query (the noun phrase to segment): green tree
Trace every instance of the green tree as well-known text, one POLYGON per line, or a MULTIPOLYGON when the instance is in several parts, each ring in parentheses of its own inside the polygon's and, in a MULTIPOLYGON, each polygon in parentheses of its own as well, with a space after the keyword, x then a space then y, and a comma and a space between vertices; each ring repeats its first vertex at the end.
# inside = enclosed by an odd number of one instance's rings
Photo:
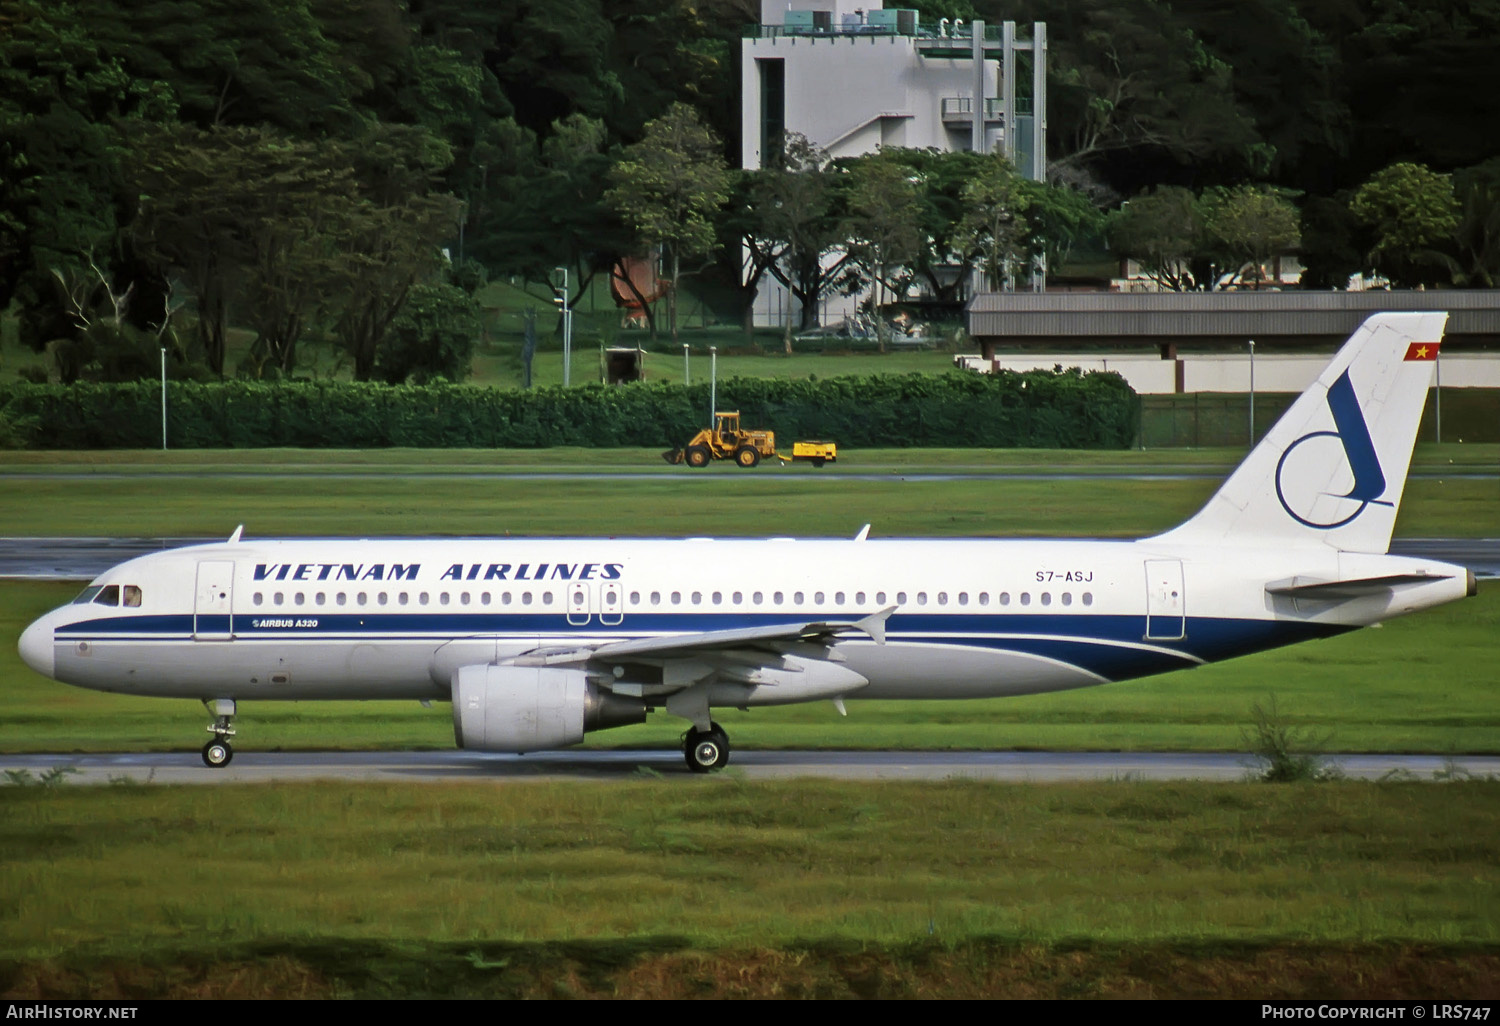
POLYGON ((1376 239, 1368 257, 1387 278, 1404 285, 1433 284, 1447 276, 1452 265, 1439 248, 1450 242, 1459 222, 1459 204, 1454 195, 1451 175, 1436 173, 1423 164, 1396 163, 1378 172, 1356 191, 1349 207, 1354 216, 1374 229, 1376 239))
POLYGON ((1494 288, 1500 281, 1500 158, 1494 158, 1476 166, 1455 172, 1454 179, 1456 197, 1460 206, 1459 220, 1455 233, 1458 251, 1455 281, 1470 287, 1494 288))
MULTIPOLYGON (((185 120, 203 128, 219 125, 269 125, 297 135, 349 128, 356 117, 352 100, 369 82, 369 69, 354 67, 351 60, 339 61, 337 47, 324 33, 311 0, 163 0, 153 3, 120 3, 115 0, 75 0, 79 17, 133 78, 167 83, 185 120)), ((326 15, 335 12, 336 0, 316 0, 326 15)))
POLYGON ((854 161, 851 166, 847 221, 845 225, 851 256, 865 272, 871 284, 871 313, 874 317, 883 352, 886 339, 886 327, 882 309, 885 291, 889 289, 898 296, 904 295, 909 275, 908 266, 917 258, 927 238, 920 219, 918 186, 908 168, 896 157, 882 153, 854 161))
MULTIPOLYGON (((1126 189, 1182 175, 1182 167, 1223 165, 1243 170, 1268 164, 1271 155, 1256 130, 1254 120, 1235 96, 1233 69, 1206 46, 1201 38, 1160 0, 1029 0, 1005 5, 1005 16, 1022 21, 1044 21, 1057 30, 1049 35, 1049 148, 1056 172, 1087 180, 1096 171, 1126 189)), ((992 21, 999 20, 989 10, 1001 4, 980 3, 975 6, 992 21)))
POLYGON ((332 305, 337 310, 334 331, 353 361, 356 380, 369 380, 374 373, 380 341, 414 285, 435 275, 441 267, 440 244, 454 235, 460 217, 458 200, 435 190, 435 180, 450 158, 448 147, 422 129, 409 126, 372 126, 365 136, 348 145, 343 154, 354 171, 357 200, 346 212, 346 219, 333 236, 336 257, 333 264, 332 305))
POLYGON ((410 380, 419 384, 438 379, 461 381, 470 373, 475 343, 482 330, 478 306, 472 296, 454 284, 438 283, 412 285, 405 305, 379 343, 377 375, 392 385, 410 380))
MULTIPOLYGON (((749 208, 745 236, 756 265, 772 274, 799 301, 799 330, 807 330, 818 325, 818 307, 824 293, 843 272, 848 259, 847 253, 833 256, 845 239, 841 221, 840 198, 842 176, 831 164, 828 153, 812 144, 801 133, 788 133, 781 148, 781 159, 777 165, 749 172, 749 208)), ((791 352, 792 325, 788 319, 784 340, 786 351, 791 352)))
POLYGON ((1197 0, 1193 3, 1172 5, 1171 16, 1201 39, 1214 57, 1233 69, 1232 88, 1236 104, 1252 121, 1270 159, 1258 172, 1309 184, 1324 183, 1331 160, 1347 155, 1354 126, 1340 77, 1345 67, 1336 41, 1349 35, 1347 29, 1331 33, 1312 24, 1305 9, 1316 6, 1304 0, 1197 0))
POLYGON ((37 349, 71 330, 70 313, 55 291, 52 271, 90 281, 89 254, 95 255, 110 270, 121 254, 117 242, 120 223, 129 216, 129 198, 122 181, 120 160, 126 140, 142 126, 173 117, 172 97, 160 82, 131 74, 91 30, 74 4, 23 0, 0 0, 0 310, 19 300, 22 339, 37 349))
POLYGON ((914 277, 923 281, 930 293, 941 301, 954 302, 969 276, 969 271, 979 258, 979 251, 973 247, 976 237, 971 234, 962 246, 958 239, 972 196, 967 191, 972 182, 982 179, 992 179, 997 172, 999 158, 968 152, 942 152, 934 149, 886 148, 881 149, 881 158, 902 164, 917 190, 916 213, 923 239, 910 263, 909 270, 914 277), (961 269, 957 275, 952 272, 956 264, 961 269))
POLYGON ((612 185, 605 198, 646 246, 662 248, 669 271, 668 306, 673 342, 677 340, 676 300, 683 272, 683 260, 707 255, 717 243, 714 218, 728 199, 730 180, 722 158, 720 140, 702 123, 693 108, 675 102, 664 116, 647 124, 644 139, 628 148, 609 174, 612 185))
POLYGON ((972 255, 972 260, 985 274, 992 288, 1010 275, 1010 268, 1025 258, 1031 228, 1024 213, 1031 206, 1031 196, 1009 162, 998 154, 986 160, 983 170, 966 185, 963 191, 964 211, 954 235, 954 245, 957 252, 972 255))
POLYGON ((1162 186, 1128 201, 1106 218, 1106 228, 1110 249, 1116 257, 1132 259, 1139 263, 1143 272, 1162 288, 1171 291, 1187 291, 1198 287, 1198 281, 1190 266, 1200 248, 1203 236, 1203 225, 1197 202, 1190 190, 1175 186, 1162 186))
POLYGON ((1046 267, 1055 271, 1065 267, 1077 245, 1096 239, 1104 229, 1104 216, 1084 194, 1071 187, 1028 180, 1022 184, 1030 200, 1026 218, 1033 229, 1029 245, 1031 253, 1042 255, 1046 267))
MULTIPOLYGON (((1215 189, 1206 194, 1202 203, 1202 215, 1206 235, 1228 259, 1231 281, 1241 281, 1247 269, 1252 281, 1262 281, 1267 263, 1276 262, 1273 277, 1279 281, 1279 259, 1297 250, 1301 242, 1298 213, 1290 198, 1280 191, 1266 186, 1246 185, 1228 189, 1215 189)), ((1219 287, 1216 280, 1211 287, 1219 287)))

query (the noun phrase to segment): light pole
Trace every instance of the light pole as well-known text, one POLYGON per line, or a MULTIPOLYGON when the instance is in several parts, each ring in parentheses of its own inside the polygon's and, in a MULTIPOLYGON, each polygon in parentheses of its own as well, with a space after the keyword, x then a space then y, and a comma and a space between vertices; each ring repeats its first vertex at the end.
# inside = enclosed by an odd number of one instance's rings
POLYGON ((716 346, 710 346, 711 366, 711 389, 710 412, 709 425, 713 426, 716 409, 716 346))
POLYGON ((1249 447, 1253 448, 1255 444, 1255 412, 1254 408, 1255 396, 1255 343, 1253 339, 1248 342, 1249 353, 1249 447))
POLYGON ((570 384, 571 356, 571 330, 572 312, 569 305, 568 286, 568 268, 560 267, 555 269, 555 273, 561 276, 561 286, 554 285, 555 301, 561 311, 563 323, 563 385, 567 388, 570 384))
POLYGON ((1441 422, 1441 357, 1440 350, 1434 357, 1435 368, 1434 366, 1435 378, 1434 388, 1436 443, 1442 443, 1441 422))
POLYGON ((162 445, 163 452, 167 450, 167 410, 166 369, 166 357, 167 351, 165 347, 161 347, 160 351, 161 357, 161 411, 162 445))
POLYGON ((684 384, 689 386, 690 382, 689 351, 689 345, 685 343, 682 346, 684 361, 684 384))

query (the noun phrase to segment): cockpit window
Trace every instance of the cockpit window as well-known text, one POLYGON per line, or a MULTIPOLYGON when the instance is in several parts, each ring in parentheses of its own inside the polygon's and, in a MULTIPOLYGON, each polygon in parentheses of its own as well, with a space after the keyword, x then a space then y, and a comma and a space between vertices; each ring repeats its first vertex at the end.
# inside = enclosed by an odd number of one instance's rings
POLYGON ((118 585, 110 585, 102 587, 93 601, 94 603, 109 606, 119 606, 120 590, 118 585))
POLYGON ((123 605, 127 607, 140 607, 142 598, 142 592, 140 587, 132 585, 125 585, 122 590, 123 605))
POLYGON ((87 604, 93 601, 96 595, 102 590, 102 586, 91 586, 86 587, 73 601, 73 604, 87 604))

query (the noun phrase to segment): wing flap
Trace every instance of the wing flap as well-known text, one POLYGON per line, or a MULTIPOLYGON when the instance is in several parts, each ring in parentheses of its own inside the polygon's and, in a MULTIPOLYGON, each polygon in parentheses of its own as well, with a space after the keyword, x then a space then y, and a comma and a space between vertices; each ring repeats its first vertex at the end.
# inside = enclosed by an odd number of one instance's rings
POLYGON ((556 665, 591 660, 616 660, 628 658, 679 659, 716 651, 764 648, 773 652, 776 646, 791 643, 824 642, 845 633, 863 633, 880 645, 885 644, 885 623, 897 607, 891 606, 855 621, 809 621, 745 628, 655 636, 580 648, 536 651, 510 660, 517 665, 556 665))

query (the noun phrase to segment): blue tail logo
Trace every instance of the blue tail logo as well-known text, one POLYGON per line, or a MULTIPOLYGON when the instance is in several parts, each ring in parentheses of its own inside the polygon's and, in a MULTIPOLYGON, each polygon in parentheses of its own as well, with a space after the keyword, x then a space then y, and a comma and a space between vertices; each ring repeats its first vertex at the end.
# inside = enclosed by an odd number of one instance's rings
POLYGON ((1288 515, 1305 526, 1321 530, 1328 530, 1344 526, 1359 517, 1371 504, 1393 505, 1379 498, 1386 491, 1387 483, 1347 369, 1328 390, 1327 400, 1336 430, 1315 431, 1302 436, 1288 446, 1278 461, 1276 475, 1277 496, 1288 515), (1298 463, 1314 459, 1320 463, 1327 457, 1320 448, 1328 444, 1318 439, 1337 439, 1353 478, 1353 486, 1345 493, 1318 492, 1296 487, 1303 477, 1297 474, 1298 463), (1302 451, 1298 460, 1293 454, 1309 443, 1311 447, 1302 451))

